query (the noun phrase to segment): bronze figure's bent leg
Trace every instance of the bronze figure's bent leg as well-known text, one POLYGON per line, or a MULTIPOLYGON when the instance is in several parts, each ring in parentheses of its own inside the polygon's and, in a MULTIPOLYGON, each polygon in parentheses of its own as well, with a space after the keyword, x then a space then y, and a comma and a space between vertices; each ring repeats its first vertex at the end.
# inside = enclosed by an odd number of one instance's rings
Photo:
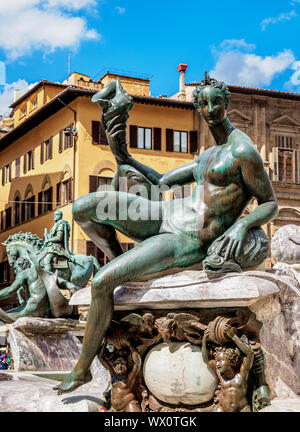
POLYGON ((185 267, 202 260, 205 254, 199 247, 199 242, 188 236, 178 234, 164 233, 152 237, 144 241, 136 247, 116 258, 107 264, 97 273, 92 282, 92 299, 87 322, 80 359, 74 369, 62 384, 57 387, 59 394, 73 390, 91 379, 89 368, 94 358, 99 351, 104 336, 111 322, 113 311, 113 292, 115 288, 121 284, 138 279, 146 275, 152 274, 173 267, 185 267))
POLYGON ((75 220, 81 227, 92 241, 111 259, 116 257, 123 253, 122 249, 116 234, 116 229, 128 237, 138 241, 142 241, 154 235, 158 234, 162 221, 162 203, 155 201, 151 201, 145 198, 122 192, 110 191, 87 194, 77 199, 73 206, 73 216, 75 220), (131 219, 136 209, 143 219, 131 219), (150 216, 156 215, 156 219, 150 216))

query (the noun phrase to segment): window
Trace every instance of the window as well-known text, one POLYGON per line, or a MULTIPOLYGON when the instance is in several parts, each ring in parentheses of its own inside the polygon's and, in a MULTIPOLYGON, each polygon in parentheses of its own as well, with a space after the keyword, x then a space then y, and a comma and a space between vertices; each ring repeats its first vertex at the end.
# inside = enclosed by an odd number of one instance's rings
POLYGON ((152 149, 152 129, 150 128, 138 127, 138 134, 137 147, 143 149, 152 149))
POLYGON ((14 200, 14 225, 18 225, 20 223, 21 219, 21 204, 20 199, 17 195, 14 200))
POLYGON ((152 149, 157 150, 161 150, 161 128, 154 128, 154 141, 152 146, 152 128, 140 127, 141 126, 130 125, 129 130, 129 144, 131 148, 147 149, 150 150, 152 149))
POLYGON ((99 190, 112 190, 111 186, 112 180, 112 178, 103 177, 99 176, 90 176, 89 192, 91 193, 93 192, 97 192, 100 187, 101 189, 99 190))
POLYGON ((20 157, 18 157, 15 162, 15 178, 18 178, 20 175, 20 157))
POLYGON ((0 216, 0 230, 3 231, 4 229, 4 211, 1 211, 0 216))
POLYGON ((12 224, 12 208, 10 207, 5 210, 5 229, 7 229, 11 228, 12 224))
POLYGON ((32 104, 32 108, 33 110, 37 108, 37 97, 35 97, 32 104))
POLYGON ((181 131, 170 129, 166 129, 166 150, 170 152, 175 152, 188 153, 188 151, 191 153, 196 153, 198 149, 198 131, 190 131, 189 133, 186 131, 181 131), (188 138, 189 135, 189 140, 188 138))
POLYGON ((73 124, 70 124, 64 131, 64 149, 68 149, 68 148, 72 147, 73 143, 73 135, 72 131, 73 127, 73 124))
POLYGON ((40 163, 42 164, 47 160, 52 159, 53 153, 53 137, 51 137, 46 141, 41 143, 40 150, 40 163))
POLYGON ((11 182, 11 163, 3 167, 2 168, 2 184, 3 186, 8 183, 11 182))
POLYGON ((108 144, 105 132, 100 122, 98 121, 92 121, 92 144, 97 145, 108 145, 108 144))
POLYGON ((108 257, 92 242, 91 241, 87 241, 86 244, 86 254, 87 256, 91 255, 95 257, 98 261, 101 267, 102 267, 110 261, 108 257))
POLYGON ((273 149, 273 157, 274 163, 273 180, 277 181, 288 182, 293 182, 300 183, 300 154, 299 150, 294 150, 294 137, 290 136, 276 135, 275 138, 275 146, 273 149))
POLYGON ((0 283, 5 283, 10 282, 10 267, 8 261, 3 261, 5 262, 0 263, 0 283))
POLYGON ((52 137, 48 139, 45 143, 45 160, 52 159, 53 139, 52 137))
POLYGON ((11 164, 8 164, 5 168, 5 183, 7 183, 11 182, 11 164))
POLYGON ((174 131, 174 151, 177 152, 187 153, 188 149, 188 144, 187 139, 188 141, 188 136, 187 132, 178 131, 174 131))
POLYGON ((23 201, 24 209, 24 221, 27 221, 35 217, 35 197, 33 196, 23 201))
POLYGON ((28 171, 32 170, 34 167, 34 155, 33 150, 31 150, 27 153, 28 157, 28 171))
POLYGON ((53 193, 53 189, 51 186, 43 191, 39 192, 38 197, 38 215, 40 215, 52 210, 53 193))
POLYGON ((34 167, 34 150, 30 150, 30 151, 24 154, 23 165, 23 173, 26 174, 26 172, 32 170, 34 167))
POLYGON ((27 113, 27 105, 25 105, 22 109, 22 116, 25 116, 27 113))
POLYGON ((65 205, 66 204, 72 201, 72 180, 71 178, 57 184, 56 199, 57 206, 65 205))

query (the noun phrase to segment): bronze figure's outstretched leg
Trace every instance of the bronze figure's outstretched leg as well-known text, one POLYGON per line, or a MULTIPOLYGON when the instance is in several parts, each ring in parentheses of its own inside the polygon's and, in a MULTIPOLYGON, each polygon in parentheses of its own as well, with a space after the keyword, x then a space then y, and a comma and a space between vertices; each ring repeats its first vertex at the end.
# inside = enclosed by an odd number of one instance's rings
MULTIPOLYGON (((185 267, 202 260, 205 254, 199 247, 199 242, 184 234, 163 233, 155 236, 152 233, 155 225, 158 234, 161 221, 151 224, 147 223, 149 238, 133 249, 115 258, 98 272, 92 282, 92 299, 87 322, 81 355, 79 360, 73 371, 65 381, 57 387, 59 393, 72 391, 91 379, 89 368, 101 345, 102 340, 111 321, 113 312, 113 292, 116 287, 131 280, 138 279, 146 275, 154 273, 173 267, 185 267)), ((106 228, 117 225, 119 230, 131 237, 136 235, 135 230, 136 221, 116 221, 96 222, 95 215, 96 209, 95 205, 99 199, 94 193, 91 199, 80 202, 80 198, 75 204, 74 213, 76 220, 92 239, 104 232, 106 228), (82 205, 90 217, 80 224, 80 209, 79 216, 77 212, 82 205)), ((141 204, 150 209, 153 202, 134 196, 128 198, 128 194, 123 194, 131 203, 134 198, 140 200, 141 204)), ((120 194, 116 192, 107 192, 111 194, 120 194)))

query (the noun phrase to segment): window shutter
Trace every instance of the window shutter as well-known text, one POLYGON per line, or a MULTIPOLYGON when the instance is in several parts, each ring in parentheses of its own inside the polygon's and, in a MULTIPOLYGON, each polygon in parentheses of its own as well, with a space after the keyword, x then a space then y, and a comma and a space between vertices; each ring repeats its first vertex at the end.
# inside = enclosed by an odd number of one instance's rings
POLYGON ((12 163, 10 163, 9 166, 9 182, 13 181, 12 180, 12 163))
POLYGON ((95 244, 91 241, 86 241, 86 255, 89 256, 91 255, 95 257, 97 256, 97 253, 95 244))
POLYGON ((279 177, 279 173, 278 158, 278 148, 274 147, 273 148, 273 181, 278 181, 279 177))
POLYGON ((72 201, 72 178, 70 178, 67 185, 67 201, 70 202, 72 201))
POLYGON ((42 213, 42 206, 43 196, 43 192, 39 192, 38 195, 38 215, 41 215, 42 213))
POLYGON ((63 130, 60 130, 59 135, 59 152, 60 154, 63 150, 63 130))
POLYGON ((57 207, 61 205, 61 183, 58 183, 56 187, 56 205, 57 207))
POLYGON ((137 148, 137 136, 138 130, 137 126, 131 125, 130 126, 130 147, 133 148, 137 148))
POLYGON ((300 150, 295 150, 294 153, 294 162, 295 178, 295 182, 299 184, 300 182, 300 150))
POLYGON ((40 146, 40 163, 43 164, 44 162, 44 142, 42 142, 40 146))
POLYGON ((35 152, 34 151, 34 147, 31 152, 32 156, 32 169, 34 169, 34 156, 35 152))
POLYGON ((15 178, 18 178, 20 175, 20 158, 17 158, 15 164, 15 178))
POLYGON ((190 131, 190 153, 197 153, 198 149, 198 133, 195 129, 194 131, 190 131))
POLYGON ((154 128, 154 150, 161 150, 161 128, 154 128))
POLYGON ((24 156, 23 165, 23 173, 26 174, 27 170, 27 155, 25 152, 24 156))
POLYGON ((2 167, 2 184, 4 187, 5 183, 5 167, 2 167))
POLYGON ((89 176, 89 193, 97 192, 98 186, 98 176, 89 176))
POLYGON ((53 198, 53 187, 50 187, 48 190, 48 202, 47 207, 48 211, 52 210, 53 206, 53 202, 52 204, 53 198))
POLYGON ((174 134, 173 129, 166 129, 166 151, 172 152, 173 150, 174 152, 174 134))
POLYGON ((74 123, 72 123, 69 125, 70 133, 69 139, 68 143, 69 141, 69 146, 67 147, 72 147, 73 145, 73 141, 74 137, 73 136, 73 132, 72 132, 74 128, 74 123))
POLYGON ((11 207, 10 207, 5 210, 5 228, 8 229, 11 227, 11 216, 12 212, 11 211, 11 207))
POLYGON ((100 122, 98 121, 92 121, 92 144, 100 144, 100 122))
POLYGON ((99 143, 103 145, 108 145, 108 143, 105 131, 101 123, 99 121, 99 143))
POLYGON ((50 137, 49 140, 49 159, 52 159, 53 155, 53 137, 50 137))

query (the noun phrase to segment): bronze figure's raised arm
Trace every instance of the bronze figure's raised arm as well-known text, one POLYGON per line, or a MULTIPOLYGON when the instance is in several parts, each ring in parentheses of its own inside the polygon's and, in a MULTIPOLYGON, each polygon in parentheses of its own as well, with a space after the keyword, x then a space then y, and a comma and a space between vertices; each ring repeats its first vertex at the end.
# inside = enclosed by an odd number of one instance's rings
POLYGON ((118 174, 114 181, 116 190, 91 193, 76 200, 73 206, 73 217, 87 235, 111 260, 96 275, 92 281, 92 300, 86 327, 81 356, 73 371, 58 388, 59 393, 71 391, 85 383, 89 376, 89 369, 112 319, 113 309, 113 290, 121 284, 176 267, 185 267, 202 262, 205 269, 212 271, 231 271, 258 265, 268 256, 268 239, 260 227, 277 215, 277 202, 261 157, 251 140, 246 134, 232 126, 226 114, 230 96, 226 84, 206 76, 194 93, 196 107, 207 123, 215 141, 215 145, 201 153, 195 161, 164 174, 159 173, 135 160, 128 152, 126 144, 126 124, 133 100, 122 88, 118 79, 96 94, 93 99, 102 109, 102 122, 111 149, 118 163, 118 174), (128 193, 118 191, 118 177, 126 166, 149 185, 163 186, 182 185, 195 182, 196 186, 191 196, 171 201, 154 200, 128 193), (136 247, 123 254, 116 230, 139 243, 136 247), (257 198, 258 206, 252 213, 241 219, 241 215, 253 197, 257 198), (115 211, 111 212, 104 211, 111 202, 115 211))

